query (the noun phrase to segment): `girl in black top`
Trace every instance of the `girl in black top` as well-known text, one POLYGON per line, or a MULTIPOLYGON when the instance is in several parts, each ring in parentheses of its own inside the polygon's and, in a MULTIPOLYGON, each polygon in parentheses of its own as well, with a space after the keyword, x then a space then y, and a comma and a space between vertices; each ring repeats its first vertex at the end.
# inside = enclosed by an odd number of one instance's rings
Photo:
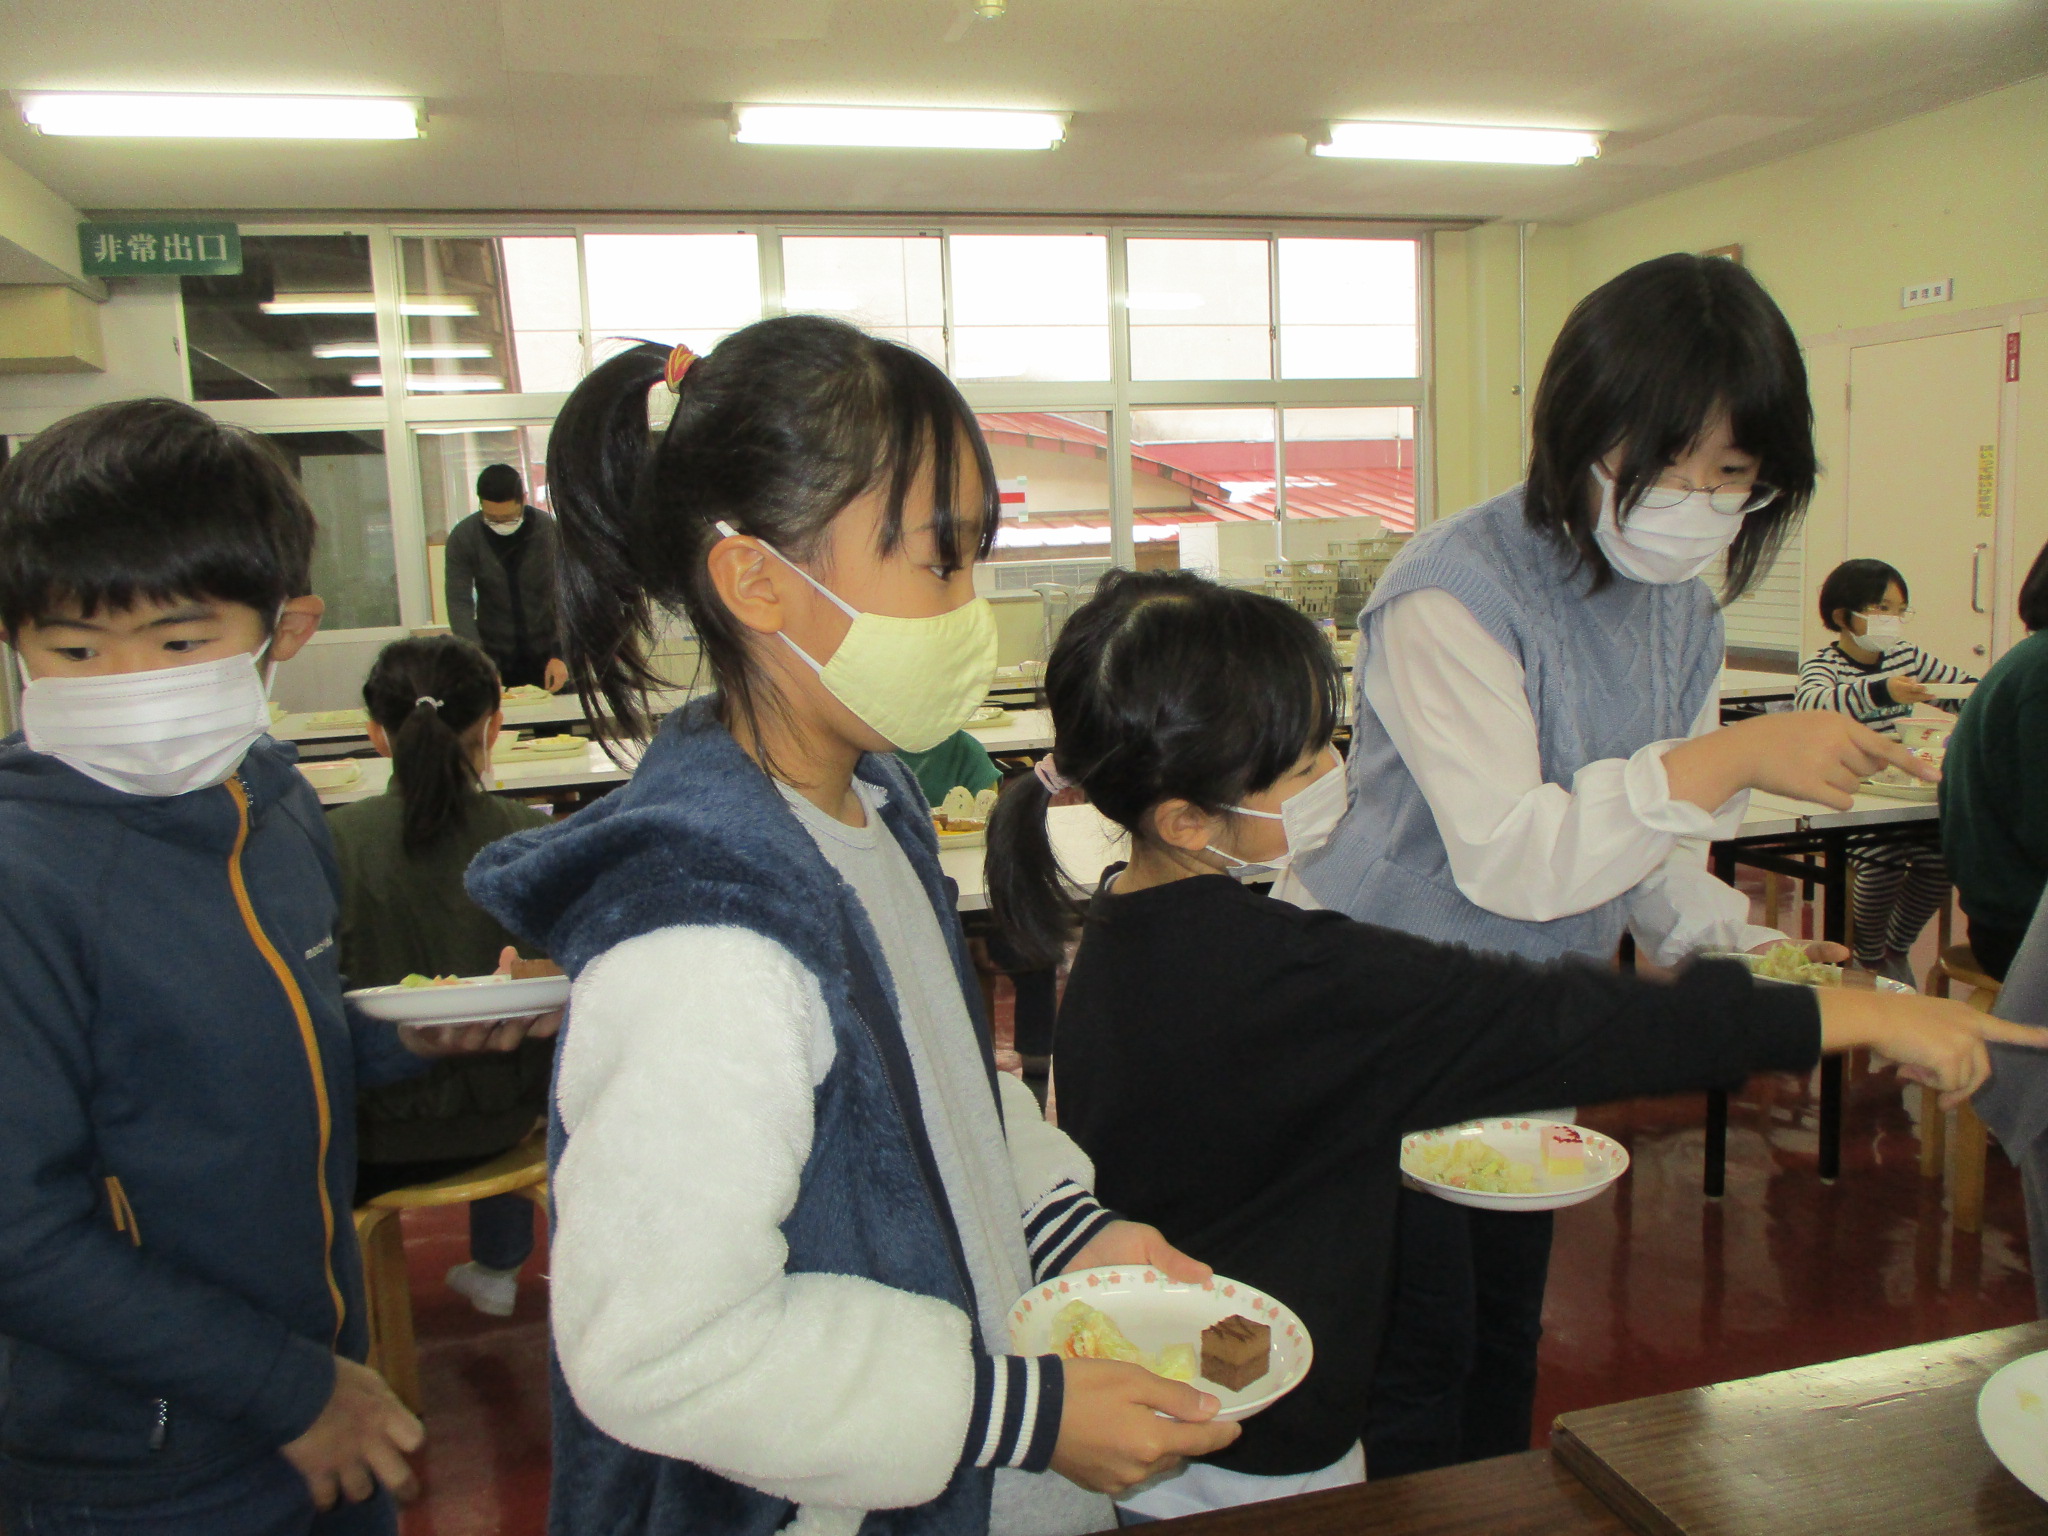
POLYGON ((1244 886, 1306 852, 1344 810, 1341 770, 1328 746, 1344 697, 1336 661, 1311 622, 1280 602, 1176 572, 1112 573, 1065 627, 1046 671, 1056 742, 1051 769, 1011 780, 990 828, 990 894, 996 916, 1026 957, 1050 959, 1083 916, 1061 876, 1044 827, 1048 793, 1069 782, 1132 837, 1131 863, 1111 869, 1087 910, 1055 1037, 1060 1123, 1095 1160, 1100 1198, 1295 1309, 1315 1339, 1316 1365, 1301 1387, 1246 1425, 1237 1445, 1129 1503, 1141 1515, 1244 1502, 1363 1476, 1357 1447, 1383 1318, 1402 1134, 1536 1103, 1573 1103, 1741 1083, 1753 1070, 1806 1070, 1822 1051, 1872 1044, 1916 1078, 1960 1096, 1988 1075, 1984 1038, 2012 1038, 2012 1027, 1935 999, 1757 985, 1740 964, 1705 962, 1661 983, 1574 961, 1548 966, 1463 950, 1269 899, 1244 886))

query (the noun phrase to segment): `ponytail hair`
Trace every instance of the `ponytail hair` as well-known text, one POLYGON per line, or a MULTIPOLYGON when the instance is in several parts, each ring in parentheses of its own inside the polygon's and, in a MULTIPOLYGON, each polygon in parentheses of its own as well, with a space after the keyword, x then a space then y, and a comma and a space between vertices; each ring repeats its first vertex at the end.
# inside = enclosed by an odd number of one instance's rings
POLYGON ((653 669, 650 652, 662 613, 681 613, 691 623, 716 683, 721 721, 753 731, 764 710, 776 707, 752 653, 754 638, 720 601, 706 565, 721 520, 800 562, 816 553, 833 518, 871 490, 886 493, 880 554, 900 547, 907 494, 927 465, 933 474, 933 530, 940 559, 951 569, 989 553, 1000 509, 993 464, 973 412, 943 370, 920 353, 827 318, 791 315, 762 321, 732 334, 682 373, 674 415, 658 436, 648 426, 648 394, 665 380, 671 348, 644 342, 608 360, 577 385, 551 430, 548 455, 549 489, 562 547, 558 583, 571 671, 587 710, 605 740, 646 740, 653 728, 646 695, 671 684, 653 669), (980 481, 972 502, 964 500, 970 462, 980 481))
MULTIPOLYGON (((1344 711, 1344 677, 1329 643, 1311 620, 1275 598, 1213 583, 1185 571, 1112 571, 1066 623, 1047 663, 1044 691, 1054 726, 1053 776, 1082 789, 1090 803, 1139 843, 1157 843, 1150 812, 1167 799, 1181 799, 1217 815, 1276 782, 1304 756, 1328 743, 1344 711)), ((1080 904, 1054 854, 1045 822, 1052 788, 1036 773, 1014 776, 1004 787, 989 827, 987 871, 991 911, 1012 945, 1032 964, 1054 964, 1078 925, 1080 904)))
POLYGON ((479 647, 464 639, 450 635, 402 639, 383 648, 364 683, 363 695, 370 716, 392 741, 393 783, 404 805, 402 846, 409 855, 426 850, 461 820, 471 796, 483 789, 472 756, 471 731, 500 707, 500 682, 493 662, 479 647))

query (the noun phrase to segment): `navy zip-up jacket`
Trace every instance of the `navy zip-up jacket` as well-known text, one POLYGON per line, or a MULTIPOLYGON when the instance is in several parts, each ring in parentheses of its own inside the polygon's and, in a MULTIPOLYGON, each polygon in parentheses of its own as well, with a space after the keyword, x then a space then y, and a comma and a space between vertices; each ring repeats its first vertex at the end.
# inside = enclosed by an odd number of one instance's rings
POLYGON ((116 1504, 170 1497, 225 1475, 300 1436, 332 1393, 334 1351, 362 1360, 368 1343, 352 1219, 356 1087, 418 1070, 392 1030, 345 1008, 333 944, 339 877, 321 810, 289 747, 264 737, 228 783, 177 797, 141 798, 104 787, 12 737, 0 745, 0 1480, 19 1497, 116 1504))

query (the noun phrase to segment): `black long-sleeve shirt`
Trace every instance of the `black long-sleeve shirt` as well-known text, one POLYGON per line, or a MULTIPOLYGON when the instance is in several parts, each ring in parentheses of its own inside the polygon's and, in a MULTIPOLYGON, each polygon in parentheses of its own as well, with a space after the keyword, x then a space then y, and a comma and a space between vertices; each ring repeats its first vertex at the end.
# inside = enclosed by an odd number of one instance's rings
POLYGON ((1818 1006, 1806 990, 1757 984, 1739 964, 1700 963, 1671 983, 1650 982, 1576 961, 1550 966, 1471 952, 1272 900, 1215 875, 1094 900, 1059 1015, 1055 1061, 1059 1122, 1095 1160, 1097 1197, 1121 1213, 1155 1224, 1181 1249, 1289 1304, 1308 1327, 1316 1353, 1309 1378, 1255 1419, 1216 1465, 1265 1476, 1306 1472, 1332 1464, 1362 1435, 1371 1365, 1382 1335, 1403 1134, 1539 1104, 1597 1102, 1641 1094, 1738 1085, 1754 1070, 1810 1068, 1820 1049, 1818 1006))

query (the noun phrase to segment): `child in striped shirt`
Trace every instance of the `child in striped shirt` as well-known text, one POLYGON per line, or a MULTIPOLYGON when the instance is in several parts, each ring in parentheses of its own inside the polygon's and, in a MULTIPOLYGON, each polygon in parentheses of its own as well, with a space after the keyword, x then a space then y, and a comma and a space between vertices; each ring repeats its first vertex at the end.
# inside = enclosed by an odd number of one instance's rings
MULTIPOLYGON (((1894 567, 1880 560, 1863 558, 1843 562, 1824 580, 1819 599, 1821 617, 1836 639, 1802 665, 1796 699, 1797 707, 1841 711, 1881 734, 1896 736, 1898 723, 1923 701, 1954 713, 1960 701, 1930 699, 1928 683, 1976 683, 1973 675, 1926 652, 1903 636, 1910 613, 1906 580, 1894 567)), ((1938 849, 1887 849, 1881 861, 1857 860, 1853 866, 1853 945, 1858 964, 1910 985, 1917 985, 1907 957, 1924 925, 1948 897, 1949 876, 1938 849)))

